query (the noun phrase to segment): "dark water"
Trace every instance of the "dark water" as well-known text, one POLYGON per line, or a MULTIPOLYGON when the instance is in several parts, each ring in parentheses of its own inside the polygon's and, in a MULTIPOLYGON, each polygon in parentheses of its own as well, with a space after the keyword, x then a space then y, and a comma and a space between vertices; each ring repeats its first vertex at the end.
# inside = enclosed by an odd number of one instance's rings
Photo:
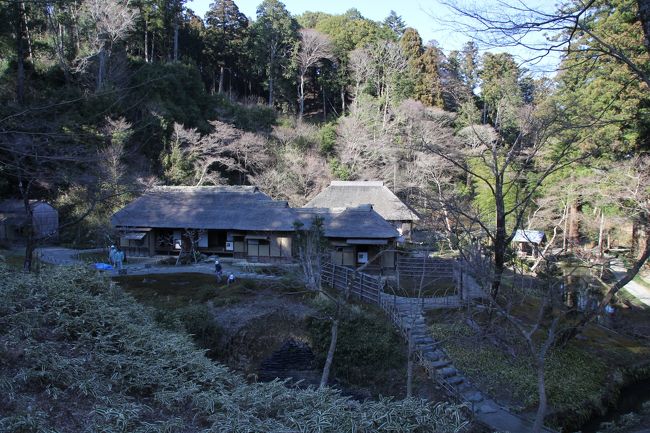
MULTIPOLYGON (((619 416, 627 414, 631 412, 640 413, 643 403, 650 401, 650 378, 628 386, 621 389, 620 398, 614 407, 610 408, 605 415, 594 417, 581 427, 582 433, 594 433, 598 431, 601 423, 616 421, 619 416)), ((650 426, 638 425, 639 429, 644 428, 650 428, 650 426)))

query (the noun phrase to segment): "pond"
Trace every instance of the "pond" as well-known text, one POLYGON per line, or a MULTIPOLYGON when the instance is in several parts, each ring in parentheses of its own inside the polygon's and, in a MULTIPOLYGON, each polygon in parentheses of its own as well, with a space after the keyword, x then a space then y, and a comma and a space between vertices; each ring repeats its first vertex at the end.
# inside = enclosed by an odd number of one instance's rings
POLYGON ((603 296, 603 289, 602 285, 598 279, 600 270, 595 268, 585 266, 581 263, 571 262, 560 262, 558 265, 562 273, 563 282, 561 284, 561 288, 564 298, 564 302, 568 307, 576 309, 581 312, 594 310, 597 307, 603 296))

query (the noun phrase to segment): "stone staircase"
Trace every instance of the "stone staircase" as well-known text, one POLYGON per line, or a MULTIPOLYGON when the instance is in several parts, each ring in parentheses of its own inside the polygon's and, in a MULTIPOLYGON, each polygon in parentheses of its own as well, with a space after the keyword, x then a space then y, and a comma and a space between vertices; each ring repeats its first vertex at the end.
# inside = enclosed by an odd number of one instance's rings
MULTIPOLYGON (((393 295, 381 294, 380 305, 389 316, 396 327, 408 342, 409 334, 412 339, 416 358, 432 380, 446 391, 451 397, 464 404, 472 411, 478 420, 495 430, 515 433, 531 431, 532 427, 532 421, 522 417, 507 410, 485 395, 477 388, 459 371, 455 367, 440 345, 430 334, 427 328, 423 313, 425 309, 429 309, 426 303, 406 301, 398 302, 393 295)), ((556 433, 552 430, 544 427, 541 432, 548 433, 556 433)), ((445 308, 437 305, 432 308, 445 308)))
MULTIPOLYGON (((403 336, 408 340, 409 336, 412 340, 416 358, 427 373, 429 377, 456 399, 466 404, 475 413, 491 413, 496 411, 498 407, 495 402, 486 398, 478 389, 474 387, 464 375, 455 368, 452 362, 441 347, 438 342, 434 340, 428 331, 423 314, 424 309, 431 308, 453 307, 447 302, 440 304, 429 304, 411 301, 422 301, 415 299, 398 302, 399 297, 388 295, 383 295, 381 304, 383 309, 388 313, 394 324, 403 336)), ((460 306, 459 300, 455 300, 455 304, 460 306)))

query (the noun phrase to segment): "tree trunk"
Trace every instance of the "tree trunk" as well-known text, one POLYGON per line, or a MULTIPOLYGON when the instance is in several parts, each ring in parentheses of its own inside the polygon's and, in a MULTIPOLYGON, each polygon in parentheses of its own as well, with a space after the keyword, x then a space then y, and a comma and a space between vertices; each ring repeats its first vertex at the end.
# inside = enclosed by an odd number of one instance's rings
POLYGON ((603 209, 600 209, 600 217, 599 234, 598 243, 599 255, 602 259, 604 251, 603 238, 605 221, 603 209))
POLYGON ((22 105, 24 102, 24 93, 25 77, 24 66, 23 27, 24 3, 21 2, 16 5, 17 9, 16 26, 16 53, 17 69, 16 92, 16 98, 18 103, 22 105))
POLYGON ((96 91, 98 92, 102 89, 105 76, 106 58, 106 50, 102 47, 98 55, 99 62, 98 66, 97 79, 97 84, 96 91))
POLYGON ((412 326, 408 333, 407 358, 407 372, 406 395, 407 399, 412 397, 412 392, 413 370, 413 347, 412 326))
POLYGON ((144 28, 144 55, 145 63, 149 63, 148 40, 148 21, 146 18, 144 21, 145 30, 144 28))
POLYGON ((33 224, 29 223, 28 229, 29 231, 26 242, 25 251, 25 255, 23 265, 23 272, 31 272, 32 268, 33 260, 33 256, 36 244, 33 233, 33 224))
POLYGON ((496 227, 494 239, 494 274, 492 282, 491 293, 492 299, 496 301, 500 288, 502 276, 505 268, 506 244, 506 225, 505 206, 502 187, 498 180, 495 189, 496 219, 496 227))
POLYGON ((273 90, 274 82, 274 67, 275 57, 274 48, 272 47, 270 51, 269 66, 269 97, 268 102, 270 107, 273 107, 274 99, 274 88, 273 90))
POLYGON ((575 201, 570 204, 569 211, 569 219, 568 240, 570 249, 579 244, 580 237, 579 230, 579 205, 575 201))
POLYGON ((224 66, 220 66, 219 76, 218 89, 218 93, 221 94, 223 93, 223 89, 224 71, 224 66))
POLYGON ((568 228, 569 212, 568 201, 566 205, 565 203, 564 211, 564 215, 565 221, 564 219, 563 239, 562 250, 565 251, 567 250, 567 244, 568 228))
POLYGON ((341 104, 342 112, 341 110, 341 115, 345 115, 346 106, 345 95, 345 88, 342 86, 340 89, 341 104))
POLYGON ((305 81, 304 77, 304 73, 300 75, 299 92, 299 118, 302 119, 304 112, 304 81, 305 81))
POLYGON ((326 122, 327 120, 326 98, 326 95, 325 90, 323 86, 321 86, 322 97, 323 103, 323 121, 326 122))
POLYGON ((390 87, 386 86, 385 93, 385 101, 383 113, 382 130, 383 131, 387 130, 386 129, 387 122, 388 118, 388 114, 389 96, 389 88, 390 87))
POLYGON ((537 362, 538 393, 539 401, 536 417, 532 429, 532 433, 539 433, 543 427, 544 419, 546 413, 547 407, 547 397, 545 387, 545 379, 544 362, 537 362))
POLYGON ((632 234, 631 232, 632 240, 631 238, 632 246, 631 244, 632 252, 631 250, 633 258, 634 257, 638 257, 641 253, 640 249, 639 234, 639 225, 638 223, 635 219, 632 223, 632 234))
POLYGON ((326 360, 323 370, 320 384, 320 388, 324 388, 328 382, 330 371, 336 347, 338 331, 339 320, 337 316, 332 322, 331 333, 331 339, 326 360))
POLYGON ((31 62, 35 61, 34 60, 33 47, 32 40, 29 28, 27 15, 24 2, 21 2, 20 8, 21 7, 24 29, 24 33, 26 37, 27 44, 28 50, 28 56, 31 62))
POLYGON ((178 58, 179 32, 178 17, 176 17, 174 23, 174 27, 173 48, 173 61, 176 62, 178 61, 178 58))
POLYGON ((644 44, 646 49, 650 54, 650 0, 637 0, 638 10, 638 16, 642 26, 645 37, 644 40, 644 44))

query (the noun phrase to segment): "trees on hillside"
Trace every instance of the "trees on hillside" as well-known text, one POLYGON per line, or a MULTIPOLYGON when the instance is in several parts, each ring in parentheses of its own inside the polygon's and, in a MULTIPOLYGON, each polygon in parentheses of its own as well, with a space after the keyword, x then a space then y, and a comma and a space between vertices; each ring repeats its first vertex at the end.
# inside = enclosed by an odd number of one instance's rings
POLYGON ((298 25, 296 21, 287 10, 283 3, 277 0, 264 0, 257 9, 257 19, 252 27, 255 47, 260 59, 264 59, 263 69, 268 91, 268 106, 274 106, 276 88, 282 86, 282 81, 292 76, 291 71, 291 59, 298 47, 298 25))
POLYGON ((304 112, 305 92, 305 86, 306 76, 309 70, 324 60, 334 61, 334 56, 333 51, 329 37, 313 29, 303 29, 299 31, 300 37, 300 47, 297 56, 297 60, 299 71, 299 117, 301 118, 304 112))
POLYGON ((212 82, 212 92, 223 93, 224 76, 226 69, 229 73, 232 81, 232 77, 235 72, 235 67, 246 64, 239 58, 245 55, 246 41, 249 31, 248 19, 241 13, 233 0, 215 0, 211 5, 205 16, 206 23, 204 52, 211 68, 212 82), (215 76, 218 71, 218 86, 215 86, 215 76))

